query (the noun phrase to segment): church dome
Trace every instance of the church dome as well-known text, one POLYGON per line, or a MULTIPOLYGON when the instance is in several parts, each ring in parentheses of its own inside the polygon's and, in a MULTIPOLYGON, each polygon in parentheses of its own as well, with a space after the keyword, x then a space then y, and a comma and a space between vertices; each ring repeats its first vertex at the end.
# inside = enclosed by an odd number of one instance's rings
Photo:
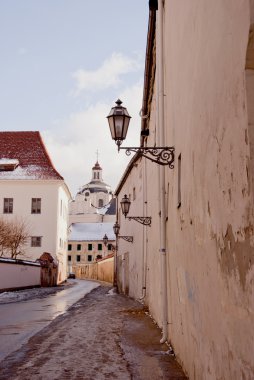
POLYGON ((97 181, 92 181, 85 185, 84 185, 78 193, 79 194, 83 194, 87 192, 94 193, 98 192, 102 192, 110 194, 112 193, 110 186, 103 182, 97 181))
POLYGON ((108 194, 112 194, 112 191, 110 186, 105 183, 102 179, 102 169, 100 165, 97 161, 93 167, 92 170, 92 177, 91 181, 83 186, 82 187, 78 193, 87 196, 91 193, 97 193, 102 192, 108 194))

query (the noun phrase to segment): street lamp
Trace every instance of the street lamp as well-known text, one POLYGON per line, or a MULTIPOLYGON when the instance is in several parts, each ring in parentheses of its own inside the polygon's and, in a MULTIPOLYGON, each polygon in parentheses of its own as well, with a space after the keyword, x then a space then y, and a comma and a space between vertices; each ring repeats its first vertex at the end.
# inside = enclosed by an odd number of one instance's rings
POLYGON ((112 138, 116 143, 118 147, 118 151, 121 149, 125 149, 128 156, 133 152, 138 153, 148 159, 160 165, 168 165, 172 170, 174 167, 174 154, 175 148, 173 147, 120 147, 123 141, 126 137, 131 116, 129 114, 126 108, 121 105, 122 101, 119 99, 115 102, 116 106, 111 108, 109 115, 107 117, 109 125, 112 138))
POLYGON ((133 236, 120 236, 119 234, 120 230, 120 226, 118 222, 116 222, 113 227, 114 232, 117 238, 121 238, 126 241, 129 242, 133 243, 133 236))
POLYGON ((127 109, 121 105, 122 101, 119 99, 114 103, 118 104, 114 107, 112 107, 110 112, 108 116, 107 116, 111 134, 113 141, 114 139, 117 145, 118 145, 118 152, 119 150, 123 140, 125 140, 127 133, 130 120, 131 116, 128 113, 127 109))
POLYGON ((107 246, 108 240, 108 238, 106 234, 105 234, 103 238, 104 245, 107 246))
MULTIPOLYGON (((131 202, 127 196, 126 194, 125 194, 120 203, 122 211, 122 212, 126 218, 129 212, 131 202)), ((129 216, 128 217, 129 220, 134 220, 142 224, 147 226, 151 226, 151 217, 130 216, 129 216)))
MULTIPOLYGON (((108 242, 108 240, 109 240, 107 235, 105 234, 103 238, 104 245, 107 246, 108 242)), ((116 247, 112 244, 111 243, 112 251, 115 251, 116 247)))

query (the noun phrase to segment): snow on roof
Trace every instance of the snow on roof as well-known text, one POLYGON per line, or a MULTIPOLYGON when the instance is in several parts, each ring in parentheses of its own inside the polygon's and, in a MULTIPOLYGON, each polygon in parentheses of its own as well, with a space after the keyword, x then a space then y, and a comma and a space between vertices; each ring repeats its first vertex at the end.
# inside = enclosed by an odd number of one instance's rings
POLYGON ((19 164, 19 160, 15 159, 1 158, 0 159, 0 165, 17 165, 19 164))
POLYGON ((52 179, 63 180, 63 177, 57 172, 52 163, 46 149, 39 132, 37 131, 33 132, 29 131, 30 132, 0 132, 0 160, 6 160, 10 161, 14 160, 18 161, 18 166, 12 171, 0 171, 0 179, 52 179))
POLYGON ((113 229, 113 224, 115 223, 72 223, 70 229, 71 227, 71 232, 69 238, 70 241, 102 241, 105 234, 107 235, 109 240, 115 240, 115 237, 113 229))

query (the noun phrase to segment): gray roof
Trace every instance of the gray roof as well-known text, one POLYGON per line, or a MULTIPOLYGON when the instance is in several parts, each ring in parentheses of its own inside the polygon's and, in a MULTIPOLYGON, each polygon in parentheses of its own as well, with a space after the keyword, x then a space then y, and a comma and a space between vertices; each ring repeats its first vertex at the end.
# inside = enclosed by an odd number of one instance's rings
POLYGON ((113 224, 115 223, 72 223, 70 228, 71 230, 69 238, 69 241, 102 241, 105 234, 107 235, 109 240, 115 240, 115 235, 113 229, 113 224))

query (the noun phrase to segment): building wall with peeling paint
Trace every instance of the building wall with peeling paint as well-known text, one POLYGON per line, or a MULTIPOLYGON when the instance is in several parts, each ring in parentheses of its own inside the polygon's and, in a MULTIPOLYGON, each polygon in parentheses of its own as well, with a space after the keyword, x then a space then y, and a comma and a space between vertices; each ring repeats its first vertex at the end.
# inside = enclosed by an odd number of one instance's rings
POLYGON ((139 159, 134 162, 122 189, 119 190, 118 195, 118 202, 117 219, 120 225, 120 231, 119 236, 131 236, 133 239, 133 243, 128 242, 121 238, 118 238, 117 243, 117 283, 119 291, 134 298, 143 299, 146 293, 145 284, 146 250, 146 243, 147 235, 149 232, 149 227, 145 227, 136 221, 125 218, 121 211, 120 202, 126 193, 131 202, 130 210, 128 216, 142 216, 146 215, 147 206, 143 183, 145 179, 145 173, 142 161, 139 159))
POLYGON ((254 377, 253 344, 254 340, 253 325, 254 296, 253 291, 254 260, 253 219, 253 187, 251 182, 254 172, 250 165, 252 141, 247 108, 248 103, 254 107, 253 86, 252 90, 252 102, 246 100, 246 55, 250 26, 250 14, 249 1, 232 2, 228 1, 195 1, 185 2, 165 2, 165 99, 167 127, 167 144, 176 146, 175 170, 167 173, 167 179, 172 196, 168 206, 168 269, 168 279, 171 296, 168 306, 170 320, 169 333, 176 352, 192 379, 222 379, 239 378, 250 379, 254 377), (179 155, 181 155, 181 206, 178 207, 178 185, 179 155))
MULTIPOLYGON (((176 355, 190 379, 210 380, 245 379, 254 379, 254 212, 254 76, 253 39, 254 1, 208 0, 192 0, 186 1, 173 0, 164 2, 164 24, 165 126, 166 140, 164 146, 175 146, 175 168, 166 170, 166 193, 167 217, 165 222, 167 231, 167 290, 168 336, 176 355)), ((139 162, 146 174, 143 180, 143 193, 145 197, 141 198, 139 207, 145 203, 147 215, 152 216, 152 226, 138 232, 145 235, 144 255, 135 239, 129 257, 132 262, 129 285, 129 292, 132 297, 139 298, 140 286, 135 279, 145 273, 145 291, 143 299, 157 323, 162 326, 160 274, 160 215, 158 185, 158 166, 143 159, 139 162)), ((156 83, 151 81, 147 97, 149 137, 145 141, 149 147, 157 143, 157 126, 156 83)), ((136 168, 132 167, 123 179, 118 188, 118 199, 138 180, 136 168)), ((152 53, 149 60, 156 60, 152 53)))

